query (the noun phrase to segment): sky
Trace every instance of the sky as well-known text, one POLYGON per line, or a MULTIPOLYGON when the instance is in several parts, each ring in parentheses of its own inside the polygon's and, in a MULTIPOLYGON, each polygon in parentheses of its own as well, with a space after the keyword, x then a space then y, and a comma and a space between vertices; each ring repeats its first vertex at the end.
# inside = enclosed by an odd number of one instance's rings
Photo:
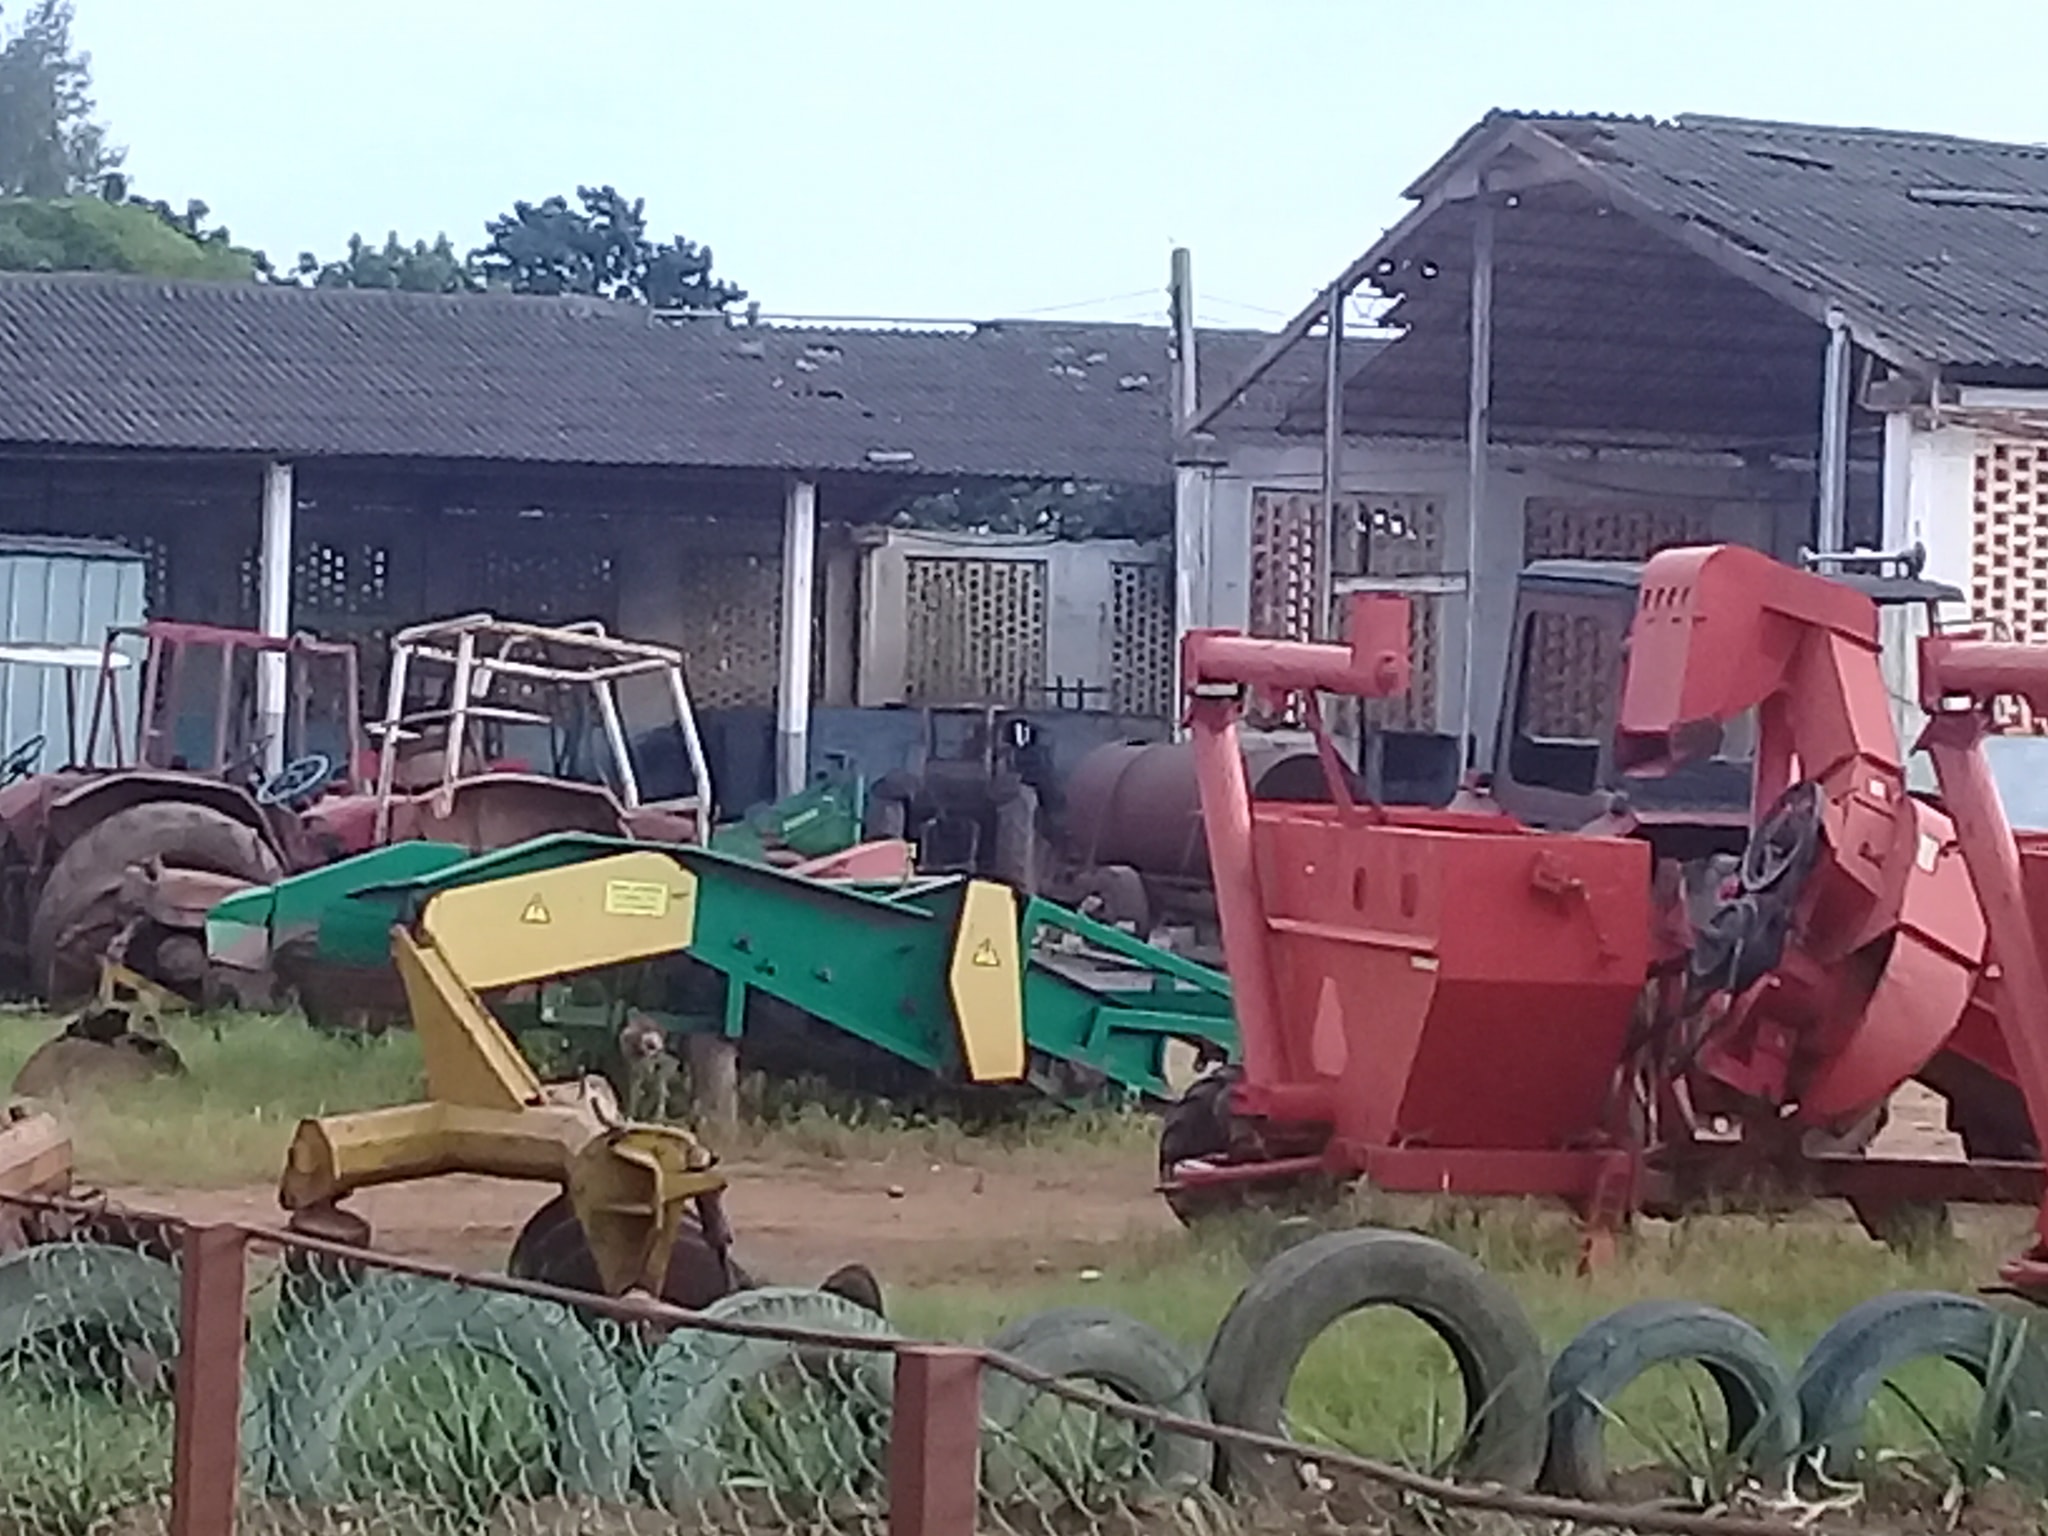
POLYGON ((1203 324, 1274 327, 1402 213, 1401 190, 1490 107, 1671 116, 1685 112, 1910 129, 2034 143, 2048 140, 2048 4, 2040 0, 1580 0, 725 0, 615 0, 587 5, 501 0, 487 6, 360 0, 341 6, 280 6, 272 0, 76 0, 75 39, 92 53, 97 101, 140 194, 206 201, 237 237, 286 264, 302 250, 337 254, 352 231, 481 243, 483 222, 513 203, 606 181, 646 201, 651 234, 697 239, 770 315, 954 319, 1033 316, 1162 321, 1171 248, 1189 246, 1203 324))

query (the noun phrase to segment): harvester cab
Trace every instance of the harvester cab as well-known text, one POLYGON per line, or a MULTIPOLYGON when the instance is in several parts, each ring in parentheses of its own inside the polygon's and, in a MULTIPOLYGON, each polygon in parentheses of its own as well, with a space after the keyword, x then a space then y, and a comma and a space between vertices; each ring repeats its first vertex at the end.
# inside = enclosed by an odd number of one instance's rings
MULTIPOLYGON (((1488 791, 1500 808, 1530 826, 1571 831, 1619 816, 1663 856, 1684 859, 1739 853, 1749 837, 1758 727, 1753 710, 1718 723, 1713 740, 1656 776, 1634 773, 1615 759, 1615 727, 1630 626, 1635 616, 1644 568, 1640 562, 1547 558, 1530 563, 1521 573, 1488 791)), ((1815 557, 1825 575, 1877 603, 1886 637, 1885 661, 1895 706, 1911 700, 1911 637, 1927 630, 1935 607, 1963 599, 1955 588, 1921 579, 1919 553, 1815 557)))

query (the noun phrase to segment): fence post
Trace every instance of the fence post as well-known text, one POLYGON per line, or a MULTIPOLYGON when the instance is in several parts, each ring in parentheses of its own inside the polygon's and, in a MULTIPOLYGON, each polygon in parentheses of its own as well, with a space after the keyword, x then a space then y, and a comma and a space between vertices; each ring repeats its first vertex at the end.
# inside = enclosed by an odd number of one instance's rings
POLYGON ((889 1447, 888 1486, 888 1536, 975 1536, 978 1515, 982 1356, 978 1350, 920 1345, 902 1348, 896 1356, 889 1447))
POLYGON ((170 1536, 230 1536, 234 1528, 240 1471, 239 1433, 246 1320, 246 1233, 233 1226, 197 1226, 186 1229, 182 1242, 180 1340, 175 1389, 175 1417, 170 1536))

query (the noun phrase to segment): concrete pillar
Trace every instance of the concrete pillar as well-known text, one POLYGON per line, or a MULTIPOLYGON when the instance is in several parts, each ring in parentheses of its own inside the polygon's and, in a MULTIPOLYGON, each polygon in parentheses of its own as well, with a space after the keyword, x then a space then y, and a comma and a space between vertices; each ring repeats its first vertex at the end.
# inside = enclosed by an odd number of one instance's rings
POLYGON ((817 509, 817 485, 812 480, 792 480, 786 494, 782 552, 781 628, 777 696, 778 793, 786 796, 802 788, 808 779, 808 762, 817 509))
MULTIPOLYGON (((266 636, 285 637, 291 633, 291 582, 293 555, 294 477, 291 464, 273 461, 264 468, 259 561, 259 627, 266 636)), ((281 652, 261 657, 258 678, 259 730, 263 737, 265 770, 275 774, 284 764, 287 695, 287 659, 281 652)))
POLYGON ((738 1123, 738 1042, 716 1033, 692 1033, 685 1037, 685 1066, 692 1097, 692 1113, 698 1130, 706 1134, 716 1146, 720 1137, 738 1123))
POLYGON ((821 703, 833 706, 851 706, 856 698, 857 658, 860 644, 859 579, 861 552, 842 527, 828 545, 823 561, 823 658, 821 703))

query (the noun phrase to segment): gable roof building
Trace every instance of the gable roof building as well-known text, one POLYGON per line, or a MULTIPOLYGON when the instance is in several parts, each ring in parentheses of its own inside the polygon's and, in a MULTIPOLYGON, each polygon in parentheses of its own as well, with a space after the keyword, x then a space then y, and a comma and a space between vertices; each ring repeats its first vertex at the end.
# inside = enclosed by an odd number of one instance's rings
MULTIPOLYGON (((1009 321, 931 330, 732 325, 723 316, 684 318, 601 300, 421 295, 69 275, 0 278, 0 447, 260 455, 302 459, 400 459, 948 478, 1066 478, 1161 486, 1171 481, 1170 362, 1165 327, 1009 321)), ((1217 331, 1204 336, 1207 371, 1218 381, 1246 361, 1263 336, 1217 331)))
MULTIPOLYGON (((1424 513, 1428 536, 1392 554, 1386 573, 1419 581, 1462 699, 1417 707, 1474 734, 1499 681, 1514 572, 1527 555, 1640 557, 1661 543, 1736 536, 1794 558, 1802 548, 1923 547, 1929 577, 1967 590, 1980 615, 2048 634, 2048 148, 1928 134, 1691 116, 1671 119, 1494 112, 1473 126, 1406 188, 1410 211, 1344 268, 1228 385, 1204 397, 1180 449, 1191 478, 1179 515, 1181 556, 1210 566, 1183 579, 1182 623, 1246 623, 1264 607, 1259 583, 1313 591, 1324 577, 1292 570, 1270 539, 1327 471, 1383 525, 1424 513), (1368 351, 1340 339, 1341 439, 1328 435, 1321 383, 1298 386, 1273 414, 1274 379, 1327 350, 1326 314, 1356 291, 1375 296, 1388 338, 1368 351)), ((1342 545, 1342 523, 1324 538, 1293 537, 1287 558, 1342 545)))

